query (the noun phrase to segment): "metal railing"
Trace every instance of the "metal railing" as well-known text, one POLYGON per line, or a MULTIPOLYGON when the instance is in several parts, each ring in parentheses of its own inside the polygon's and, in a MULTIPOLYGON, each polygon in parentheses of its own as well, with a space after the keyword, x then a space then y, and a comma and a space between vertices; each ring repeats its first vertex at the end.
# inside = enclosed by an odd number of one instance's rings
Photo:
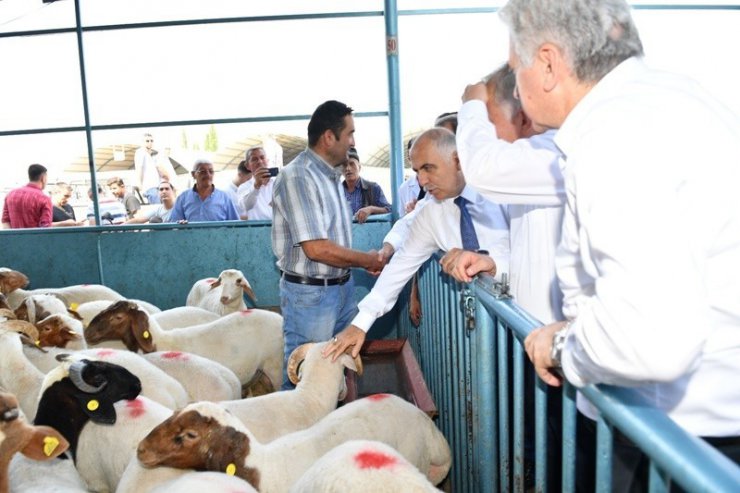
MULTIPOLYGON (((454 456, 448 487, 455 492, 520 491, 576 491, 576 389, 566 382, 562 389, 549 387, 539 379, 526 381, 534 375, 521 343, 530 331, 541 324, 516 305, 506 293, 506 287, 485 276, 468 285, 461 285, 442 273, 434 257, 420 271, 419 285, 423 311, 422 324, 417 330, 408 324, 404 312, 399 321, 399 335, 409 337, 439 412, 438 425, 449 441, 454 456), (552 414, 562 414, 556 424, 561 443, 549 444, 557 453, 548 455, 548 418, 552 426, 552 414), (562 412, 548 412, 548 398, 562 391, 562 412), (525 444, 534 441, 534 452, 525 455, 525 444), (534 476, 530 482, 525 466, 531 464, 534 476)), ((579 390, 600 413, 596 426, 595 490, 612 491, 612 443, 617 430, 649 457, 649 492, 668 491, 673 483, 690 492, 735 492, 740 490, 740 468, 704 441, 685 432, 663 412, 646 404, 631 389, 602 385, 591 385, 579 390)))

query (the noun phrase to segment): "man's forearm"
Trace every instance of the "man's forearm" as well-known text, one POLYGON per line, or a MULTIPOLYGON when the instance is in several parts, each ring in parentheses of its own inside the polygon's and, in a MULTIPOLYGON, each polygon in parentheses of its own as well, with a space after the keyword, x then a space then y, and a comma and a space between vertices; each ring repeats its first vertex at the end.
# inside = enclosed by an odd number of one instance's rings
POLYGON ((372 265, 374 257, 372 254, 356 250, 343 247, 329 240, 312 240, 300 243, 304 251, 308 258, 314 261, 341 268, 356 267, 367 268, 372 265))

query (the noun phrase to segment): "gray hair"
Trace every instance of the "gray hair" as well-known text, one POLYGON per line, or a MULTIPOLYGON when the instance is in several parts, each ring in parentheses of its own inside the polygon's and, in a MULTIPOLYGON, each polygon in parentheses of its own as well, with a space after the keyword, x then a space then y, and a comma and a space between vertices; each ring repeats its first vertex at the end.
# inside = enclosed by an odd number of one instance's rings
POLYGON ((57 182, 54 186, 54 187, 51 191, 52 194, 57 195, 63 195, 67 193, 68 192, 72 192, 73 188, 68 183, 64 182, 57 182))
POLYGON ((193 163, 192 171, 195 172, 198 170, 201 165, 205 164, 209 164, 212 166, 213 164, 211 160, 203 158, 200 158, 195 160, 194 165, 193 163))
POLYGON ((245 160, 248 162, 251 156, 252 152, 256 151, 257 150, 263 150, 264 153, 264 147, 261 145, 257 145, 247 149, 247 150, 245 154, 245 160))
POLYGON ((597 82, 623 61, 633 56, 643 56, 643 49, 639 34, 631 16, 629 5, 623 0, 510 0, 499 12, 501 19, 509 28, 512 47, 524 67, 530 66, 539 47, 547 42, 557 45, 563 52, 578 80, 582 82, 597 82))
POLYGON ((508 108, 510 117, 517 113, 522 108, 520 100, 514 96, 514 92, 516 85, 516 79, 515 74, 508 64, 504 64, 493 72, 485 76, 482 80, 488 90, 489 96, 493 96, 493 102, 500 107, 508 108))
POLYGON ((446 159, 451 158, 453 153, 456 152, 456 135, 446 128, 442 127, 434 127, 423 132, 415 138, 409 152, 410 157, 416 147, 428 141, 432 142, 439 153, 446 159))

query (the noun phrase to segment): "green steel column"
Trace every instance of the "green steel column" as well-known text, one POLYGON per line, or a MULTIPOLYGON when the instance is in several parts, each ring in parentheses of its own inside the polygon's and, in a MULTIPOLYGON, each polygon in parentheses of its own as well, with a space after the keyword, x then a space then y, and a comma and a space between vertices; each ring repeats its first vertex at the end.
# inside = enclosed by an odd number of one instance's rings
POLYGON ((401 110, 399 66, 398 15, 397 2, 393 0, 384 0, 384 12, 386 35, 386 47, 388 82, 389 100, 390 140, 389 156, 390 162, 392 197, 392 211, 393 221, 397 220, 402 214, 403 205, 398 198, 398 190, 403 180, 403 148, 401 124, 401 110))

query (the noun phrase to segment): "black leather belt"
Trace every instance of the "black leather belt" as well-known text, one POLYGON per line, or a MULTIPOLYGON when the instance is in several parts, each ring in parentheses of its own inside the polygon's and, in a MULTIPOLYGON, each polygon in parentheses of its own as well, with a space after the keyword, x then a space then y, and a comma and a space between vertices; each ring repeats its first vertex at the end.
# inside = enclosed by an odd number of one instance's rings
POLYGON ((351 274, 350 272, 341 277, 330 279, 308 277, 295 275, 284 272, 282 272, 282 278, 289 282, 306 285, 319 286, 327 286, 342 285, 349 281, 351 274))

